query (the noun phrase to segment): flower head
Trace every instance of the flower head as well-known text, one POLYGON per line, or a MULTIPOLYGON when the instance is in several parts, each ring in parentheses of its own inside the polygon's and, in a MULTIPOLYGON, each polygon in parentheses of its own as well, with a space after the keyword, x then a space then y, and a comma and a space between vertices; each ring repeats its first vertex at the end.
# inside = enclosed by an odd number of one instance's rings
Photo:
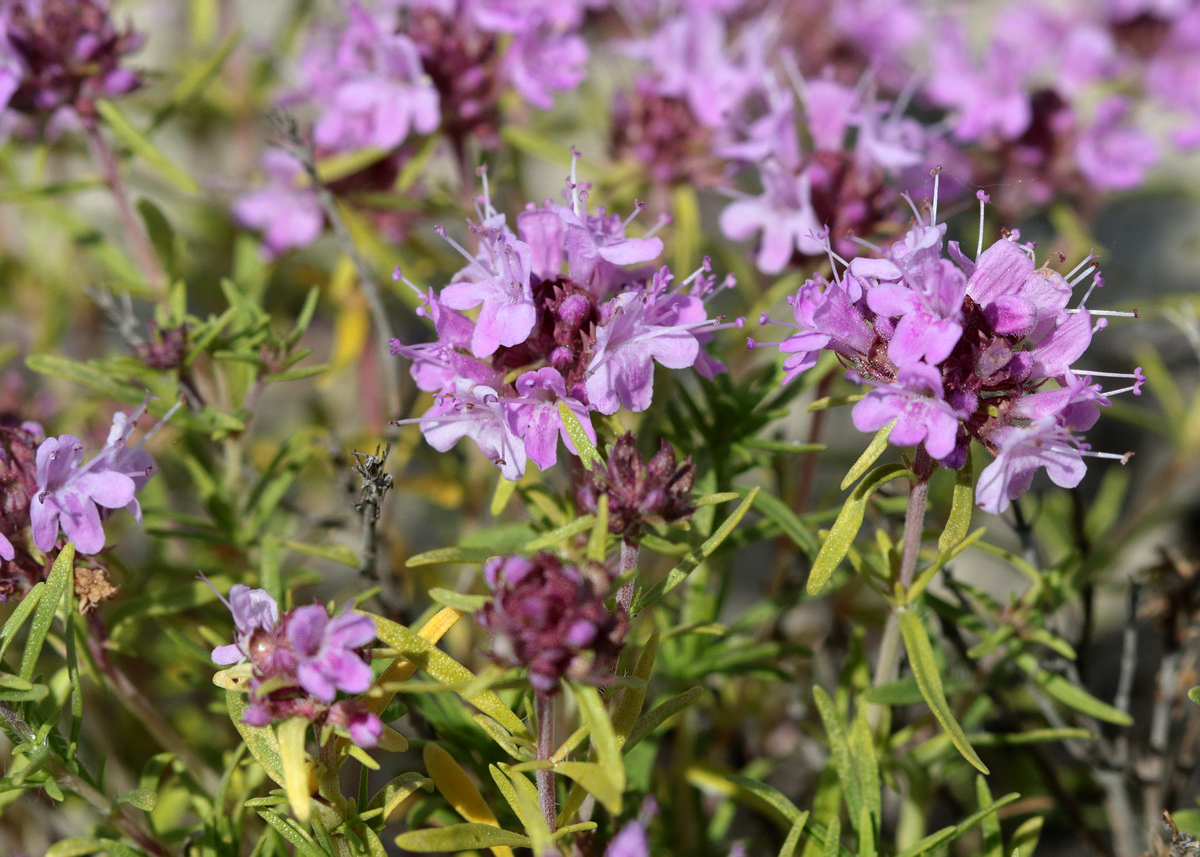
POLYGON ((520 556, 494 557, 484 565, 484 577, 493 591, 493 598, 476 614, 479 624, 493 635, 493 656, 503 663, 528 669, 531 683, 539 692, 556 693, 562 678, 583 679, 601 676, 612 665, 622 646, 628 619, 623 607, 611 612, 603 605, 610 582, 607 571, 600 567, 584 569, 566 563, 552 554, 542 552, 529 559, 520 556))
POLYGON ((348 611, 332 617, 323 605, 315 604, 295 608, 281 615, 276 600, 264 590, 239 585, 232 587, 228 603, 235 622, 235 643, 215 648, 211 657, 216 664, 226 666, 248 660, 252 671, 245 720, 253 725, 262 725, 292 716, 302 716, 319 723, 327 721, 346 730, 354 742, 364 747, 375 746, 382 731, 382 722, 358 700, 334 700, 338 691, 359 695, 368 689, 374 676, 360 650, 375 638, 375 625, 368 616, 348 611))
POLYGON ((530 459, 542 470, 556 463, 559 438, 573 455, 578 453, 562 419, 565 408, 594 442, 590 413, 612 414, 623 406, 638 412, 651 405, 655 363, 673 369, 692 367, 709 377, 725 368, 704 353, 703 345, 720 325, 708 316, 706 301, 733 280, 718 284, 709 262, 679 284, 667 268, 644 268, 663 251, 662 241, 651 234, 634 238, 626 227, 644 207, 639 203, 630 218, 587 209, 587 188, 576 180, 574 168, 565 193, 571 204, 530 205, 518 216, 516 235, 491 204, 486 177, 471 231, 479 241, 475 253, 461 246, 443 228, 437 230, 468 262, 437 295, 412 286, 425 303, 419 312, 432 320, 439 340, 422 346, 392 342, 392 352, 413 359, 412 374, 420 388, 434 394, 434 406, 418 419, 428 443, 443 452, 469 436, 511 481, 521 478, 530 459))
POLYGON ((0 7, 0 110, 6 109, 25 116, 44 118, 66 111, 89 118, 95 115, 95 100, 123 95, 139 87, 142 81, 140 74, 121 65, 124 56, 137 50, 142 45, 143 37, 129 29, 121 31, 115 27, 109 14, 107 0, 11 0, 0 7))
POLYGON ((1076 433, 1089 429, 1113 394, 1141 391, 1141 370, 1129 375, 1092 372, 1076 367, 1096 331, 1108 324, 1104 315, 1134 315, 1087 310, 1087 300, 1102 282, 1091 256, 1065 276, 1046 266, 1034 268, 1032 247, 1010 233, 970 261, 953 242, 943 251, 944 228, 936 223, 936 201, 927 219, 919 217, 905 237, 874 258, 856 257, 834 281, 809 280, 792 301, 796 330, 776 345, 786 354, 787 382, 814 364, 821 349, 833 351, 871 391, 853 407, 853 423, 860 431, 875 431, 893 423, 889 438, 896 445, 920 445, 943 466, 961 468, 972 438, 980 441, 997 456, 981 475, 976 500, 985 511, 1000 512, 1029 485, 1036 468, 1045 467, 1056 485, 1073 486, 1083 477, 1083 456, 1124 457, 1090 452, 1076 433), (1120 390, 1102 391, 1090 375, 1129 378, 1135 383, 1120 390), (1075 308, 1068 308, 1074 288, 1090 279, 1092 283, 1075 308))
POLYGON ((608 495, 609 530, 612 534, 635 536, 647 522, 659 519, 671 522, 688 517, 693 513, 692 494, 695 478, 695 469, 690 457, 678 462, 673 445, 662 440, 659 451, 647 462, 638 449, 635 434, 627 432, 619 437, 610 452, 606 466, 582 472, 577 478, 575 494, 581 508, 589 512, 597 511, 600 494, 608 495))

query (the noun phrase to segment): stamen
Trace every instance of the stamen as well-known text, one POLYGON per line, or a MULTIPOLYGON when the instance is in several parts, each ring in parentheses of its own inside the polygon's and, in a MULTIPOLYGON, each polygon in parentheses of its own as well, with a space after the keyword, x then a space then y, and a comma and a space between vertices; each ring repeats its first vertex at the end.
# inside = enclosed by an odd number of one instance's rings
POLYGON ((634 204, 634 211, 622 222, 622 229, 624 229, 643 211, 648 207, 647 204, 639 200, 635 199, 634 204))
POLYGON ((1089 263, 1098 258, 1094 252, 1089 252, 1088 256, 1082 260, 1070 271, 1064 277, 1068 282, 1071 281, 1074 276, 1089 263))
POLYGON ((1096 452, 1085 450, 1079 450, 1082 456, 1118 461, 1123 465, 1127 464, 1130 459, 1134 456, 1134 452, 1130 451, 1123 454, 1103 452, 1096 452))
POLYGON ((572 145, 570 148, 571 159, 571 165, 569 177, 569 182, 571 190, 572 204, 572 210, 577 217, 581 214, 577 178, 577 163, 582 154, 572 145))
POLYGON ((930 226, 935 226, 937 218, 938 199, 940 182, 941 165, 940 165, 931 170, 931 174, 934 179, 933 197, 930 218, 930 226))
POLYGON ((990 200, 990 196, 982 190, 976 192, 976 197, 980 204, 979 223, 976 261, 982 253, 984 236, 985 210, 985 206, 990 200))
POLYGON ((464 248, 454 239, 451 237, 443 226, 438 225, 434 227, 434 232, 441 237, 466 259, 472 264, 476 264, 477 260, 464 248))
POLYGON ((706 255, 703 258, 701 266, 691 274, 681 283, 681 287, 686 286, 693 282, 696 278, 705 273, 710 273, 712 269, 711 257, 706 255))
POLYGON ((660 214, 657 222, 652 228, 645 233, 644 237, 649 238, 653 237, 666 225, 673 223, 673 217, 667 214, 660 214))
POLYGON ((415 284, 405 276, 399 266, 394 266, 392 276, 393 282, 400 282, 406 285, 418 295, 424 297, 425 293, 415 284))
POLYGON ((1079 307, 1084 307, 1088 299, 1096 288, 1101 288, 1104 284, 1103 278, 1098 271, 1095 271, 1093 277, 1093 282, 1079 303, 1079 307))
POLYGON ((1074 314, 1085 311, 1094 316, 1123 317, 1136 318, 1140 318, 1138 310, 1129 311, 1097 310, 1089 310, 1082 307, 1076 308, 1069 308, 1063 311, 1070 314, 1074 314))

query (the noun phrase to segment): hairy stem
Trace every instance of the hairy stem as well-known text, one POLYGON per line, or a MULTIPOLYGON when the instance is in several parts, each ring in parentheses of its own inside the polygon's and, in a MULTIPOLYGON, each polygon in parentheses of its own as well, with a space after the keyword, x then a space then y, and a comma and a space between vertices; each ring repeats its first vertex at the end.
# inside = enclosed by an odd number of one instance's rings
POLYGON ((120 220, 129 241, 137 265, 149 285, 156 288, 163 288, 168 278, 159 263, 142 224, 135 213, 122 179, 116 159, 94 120, 88 119, 83 123, 91 151, 102 177, 115 202, 120 220))
MULTIPOLYGON (((535 690, 535 714, 537 722, 537 759, 542 760, 550 759, 554 750, 554 732, 555 698, 551 693, 535 690)), ((536 770, 536 779, 540 809, 551 831, 555 831, 557 810, 553 770, 536 770)))
MULTIPOLYGON (((46 768, 61 787, 81 797, 97 811, 133 840, 144 850, 156 857, 171 857, 172 852, 153 838, 151 834, 143 828, 129 806, 125 804, 114 804, 108 797, 85 780, 70 772, 57 757, 50 756, 46 763, 46 768)), ((20 714, 7 703, 0 701, 0 715, 22 744, 36 742, 36 734, 20 714)))
MULTIPOLYGON (((293 153, 301 163, 317 195, 320 206, 331 226, 343 252, 351 259, 355 267, 363 293, 367 301, 374 330, 378 359, 384 380, 386 410, 396 420, 406 415, 400 386, 402 377, 390 352, 390 342, 394 335, 382 299, 381 290, 370 267, 355 244, 333 194, 321 180, 316 165, 312 148, 301 137, 294 120, 285 113, 276 113, 274 118, 287 139, 293 153)), ((386 431, 388 441, 394 440, 398 429, 388 420, 386 431)))
MULTIPOLYGON (((912 584, 920 549, 929 489, 929 482, 933 469, 932 461, 922 445, 918 447, 914 468, 917 479, 910 488, 905 521, 903 547, 899 575, 899 585, 906 591, 912 584)), ((900 655, 900 631, 897 611, 893 609, 888 618, 881 643, 873 684, 877 687, 894 681, 898 675, 900 655)), ((882 706, 872 706, 872 724, 878 724, 882 715, 882 706)))

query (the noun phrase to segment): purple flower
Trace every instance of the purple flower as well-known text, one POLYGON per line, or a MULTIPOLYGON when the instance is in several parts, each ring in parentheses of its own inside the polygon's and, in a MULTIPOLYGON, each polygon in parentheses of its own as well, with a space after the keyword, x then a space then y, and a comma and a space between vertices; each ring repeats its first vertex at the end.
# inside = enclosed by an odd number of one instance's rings
POLYGON ((231 665, 248 658, 252 659, 261 652, 255 649, 254 638, 261 632, 268 634, 273 632, 279 621, 279 608, 274 598, 264 590, 238 584, 231 587, 228 605, 234 618, 236 639, 234 643, 215 648, 212 653, 212 661, 219 665, 231 665))
POLYGON ((639 821, 635 820, 626 824, 612 840, 605 852, 605 857, 650 857, 649 845, 646 831, 644 827, 639 821))
POLYGON ((60 527, 81 553, 95 554, 104 548, 105 540, 98 506, 113 509, 122 508, 133 502, 136 488, 132 478, 125 474, 91 466, 81 467, 83 448, 82 442, 73 435, 64 435, 43 441, 37 452, 37 480, 39 491, 31 503, 30 510, 35 547, 46 552, 54 546, 60 527))
POLYGON ((531 683, 539 692, 556 693, 562 678, 583 679, 598 677, 613 664, 622 647, 628 619, 623 607, 611 613, 603 604, 611 581, 602 565, 584 569, 571 565, 544 551, 529 559, 518 556, 490 558, 484 566, 484 577, 493 591, 493 598, 476 615, 478 623, 493 636, 493 656, 503 663, 528 669, 531 683))
POLYGON ((351 3, 346 26, 334 39, 327 39, 314 45, 301 61, 305 99, 321 106, 322 112, 314 127, 314 137, 318 146, 331 151, 347 151, 374 146, 384 151, 394 148, 404 141, 412 130, 425 134, 435 131, 440 121, 438 93, 423 69, 416 45, 408 36, 382 27, 359 3, 351 3))
POLYGON ((889 440, 898 445, 915 445, 923 443, 930 456, 936 459, 946 458, 954 451, 958 438, 959 421, 968 417, 975 403, 970 401, 970 407, 956 406, 946 401, 940 373, 932 366, 920 362, 900 367, 895 383, 878 386, 854 406, 852 414, 855 427, 864 432, 877 431, 895 419, 896 423, 889 440))
POLYGON ((821 230, 812 204, 810 176, 805 172, 795 174, 773 159, 760 165, 759 172, 764 190, 761 196, 737 201, 727 206, 720 216, 720 226, 725 235, 735 241, 746 239, 759 232, 763 233, 755 265, 765 273, 778 273, 786 267, 796 250, 805 255, 815 255, 824 251, 824 244, 816 237, 821 230))
POLYGON ((562 374, 551 366, 527 372, 520 376, 515 383, 517 398, 508 399, 503 408, 512 434, 524 438, 524 448, 529 459, 535 462, 540 470, 545 470, 557 463, 557 448, 559 437, 573 455, 579 454, 564 425, 557 404, 562 401, 575 415, 592 443, 596 442, 595 431, 585 406, 575 398, 568 396, 562 374))
POLYGON ((635 537, 647 523, 657 520, 672 522, 689 517, 696 510, 692 503, 692 495, 695 479, 695 469, 690 456, 679 463, 673 446, 668 441, 662 441, 658 452, 646 462, 637 447, 637 440, 633 433, 627 432, 618 438, 609 452, 606 465, 577 473, 575 481, 575 496, 580 509, 589 512, 597 512, 600 495, 608 495, 608 530, 615 535, 635 537))
POLYGON ((1079 484, 1086 471, 1077 440, 1053 418, 1045 418, 1027 427, 1010 426, 997 430, 991 438, 996 447, 996 458, 981 472, 976 489, 976 503, 982 510, 998 515, 1008 508, 1010 501, 1028 489, 1037 468, 1044 467, 1052 481, 1061 487, 1072 488, 1079 484))
POLYGON ((440 301, 448 307, 459 311, 483 305, 475 324, 471 341, 471 353, 478 358, 489 357, 501 346, 517 345, 526 339, 535 324, 536 314, 530 282, 531 247, 509 235, 501 233, 484 237, 478 263, 465 269, 441 292, 440 301))
POLYGON ((511 481, 522 478, 529 458, 542 470, 556 463, 559 437, 573 455, 578 452, 562 424, 560 407, 566 405, 593 439, 590 412, 613 413, 623 406, 641 411, 652 402, 654 362, 673 368, 693 367, 707 378, 725 370, 701 348, 721 325, 708 318, 706 301, 734 281, 717 282, 709 261, 678 285, 669 270, 638 267, 662 254, 663 243, 651 233, 641 238, 627 235, 627 226, 645 206, 639 204, 626 220, 601 208, 589 214, 586 187, 577 181, 574 166, 565 191, 572 205, 529 205, 517 219, 518 239, 506 229, 505 216, 492 208, 486 180, 472 231, 481 236, 479 251, 473 254, 453 241, 442 228, 437 230, 468 262, 437 296, 404 280, 426 303, 418 312, 434 321, 438 341, 422 345, 392 344, 392 353, 409 357, 418 387, 434 394, 435 405, 416 420, 430 445, 445 452, 465 436, 471 438, 511 481), (459 311, 479 308, 474 320, 459 311))
POLYGON ((298 659, 297 675, 301 686, 315 697, 327 703, 332 701, 337 690, 355 694, 364 692, 370 685, 373 675, 369 666, 356 651, 376 638, 374 622, 365 615, 347 612, 331 619, 324 605, 316 604, 297 608, 292 612, 287 627, 287 635, 298 659))
POLYGON ((66 115, 94 120, 96 99, 121 96, 141 86, 141 75, 120 66, 125 55, 138 50, 144 38, 131 30, 120 31, 113 25, 106 0, 10 0, 0 5, 0 109, 38 118, 66 115))
POLYGON ((11 561, 15 558, 15 549, 7 537, 0 533, 0 559, 11 561))
POLYGON ((226 603, 234 617, 235 642, 212 650, 213 662, 225 666, 249 660, 251 667, 245 722, 256 727, 295 716, 340 727, 361 747, 375 746, 382 731, 382 722, 359 700, 334 700, 338 690, 354 694, 366 692, 373 680, 373 672, 359 650, 376 637, 375 624, 368 616, 348 611, 331 618, 323 605, 315 604, 294 608, 281 616, 275 599, 263 590, 235 584, 226 603))
POLYGON ((1080 171, 1085 178, 1099 188, 1115 190, 1129 190, 1141 184, 1147 171, 1159 160, 1160 154, 1152 138, 1129 121, 1132 106, 1128 99, 1115 95, 1107 98, 1097 106, 1092 122, 1081 134, 1076 144, 1076 155, 1080 171))
POLYGON ((581 37, 573 33, 563 33, 547 27, 523 28, 514 36, 505 58, 505 68, 512 85, 525 100, 539 109, 548 110, 554 106, 553 92, 568 91, 578 86, 586 76, 587 46, 581 37))
POLYGON ((244 226, 262 231, 265 248, 272 257, 289 249, 304 246, 316 240, 322 231, 324 216, 314 190, 310 187, 301 187, 298 182, 304 171, 299 162, 289 154, 279 149, 270 149, 263 155, 262 164, 268 178, 267 187, 240 197, 233 206, 234 216, 244 226))
POLYGON ((587 371, 586 389, 589 403, 603 414, 613 414, 622 406, 636 412, 648 408, 652 399, 653 361, 673 369, 687 368, 696 362, 700 349, 693 331, 697 322, 690 318, 679 318, 678 303, 673 295, 658 297, 648 293, 625 293, 617 297, 607 308, 607 320, 597 329, 594 355, 587 371))
POLYGON ((776 345, 785 353, 786 382, 816 363, 821 350, 834 351, 856 379, 874 388, 853 408, 852 422, 860 431, 874 431, 894 422, 889 441, 898 445, 920 445, 943 466, 958 469, 965 463, 972 438, 979 441, 998 456, 979 485, 980 506, 994 512, 1006 508, 1010 499, 1027 488, 1037 467, 1045 465, 1058 485, 1077 484, 1085 455, 1125 460, 1127 456, 1090 452, 1075 433, 1090 429, 1113 395, 1139 392, 1144 379, 1139 368, 1133 374, 1093 372, 1075 366, 1107 319, 1094 316, 1137 314, 1089 311, 1085 304, 1102 282, 1091 255, 1065 276, 1046 267, 1034 268, 1031 246, 1021 244, 1015 231, 969 260, 954 241, 943 258, 942 225, 935 224, 933 212, 926 223, 923 217, 879 258, 857 257, 834 283, 810 279, 792 299, 796 332, 776 345), (1122 377, 1134 383, 1119 390, 1102 390, 1090 376, 1122 377), (1090 278, 1092 282, 1076 307, 1067 308, 1074 288, 1090 278))

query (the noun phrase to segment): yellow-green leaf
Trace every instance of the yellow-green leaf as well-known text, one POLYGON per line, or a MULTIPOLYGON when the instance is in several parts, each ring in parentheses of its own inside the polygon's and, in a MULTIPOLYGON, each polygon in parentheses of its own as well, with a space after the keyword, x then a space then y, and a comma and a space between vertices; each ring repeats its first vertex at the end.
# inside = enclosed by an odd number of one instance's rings
POLYGON ((887 464, 874 469, 856 486, 843 506, 816 558, 811 569, 807 584, 807 592, 811 595, 819 594, 849 551, 864 520, 867 503, 874 492, 888 482, 901 477, 911 477, 911 473, 901 464, 887 464))
POLYGON ((603 463, 597 451, 595 445, 585 430, 577 415, 569 408, 565 402, 560 400, 557 407, 564 428, 576 449, 580 461, 584 468, 590 471, 596 463, 603 463))
MULTIPOLYGON (((554 766, 555 771, 577 782, 607 809, 615 814, 619 813, 622 800, 622 785, 614 774, 613 770, 595 762, 562 762, 554 766)), ((623 773, 623 767, 618 769, 623 773)))
POLYGON ((873 439, 843 479, 840 485, 841 490, 846 490, 868 471, 886 448, 891 433, 897 421, 893 420, 878 431, 873 439))
POLYGON ((964 466, 956 473, 956 481, 952 494, 951 511, 944 529, 938 541, 939 552, 945 552, 965 538, 969 530, 974 507, 974 479, 972 459, 968 453, 964 466))
MULTIPOLYGON (((365 613, 375 619, 378 637, 396 650, 400 656, 442 683, 458 691, 468 687, 477 678, 471 671, 421 636, 404 626, 373 614, 365 613)), ((523 723, 494 692, 486 690, 466 697, 466 701, 497 721, 514 735, 527 737, 528 733, 523 723)))
POLYGON ((433 791, 434 785, 432 780, 423 776, 416 772, 407 772, 395 778, 385 785, 371 800, 369 806, 380 809, 385 823, 389 821, 398 808, 405 800, 419 789, 423 789, 428 792, 433 791))
POLYGON ((1082 688, 1074 684, 1066 678, 1042 668, 1033 654, 1023 653, 1016 658, 1017 664, 1032 677, 1034 683, 1048 694, 1071 708, 1098 719, 1121 726, 1131 726, 1133 721, 1130 715, 1098 699, 1082 688))
POLYGON ((911 610, 901 608, 899 612, 899 624, 911 666, 919 688, 930 709, 947 734, 954 745, 967 761, 984 774, 988 774, 989 770, 979 758, 953 714, 946 700, 940 675, 932 647, 923 624, 917 614, 911 610))
POLYGON ((292 717, 279 724, 277 731, 279 746, 279 756, 283 774, 283 783, 294 818, 302 822, 308 821, 311 811, 309 784, 310 766, 305 759, 305 742, 310 722, 300 717, 292 717))
POLYGON ((466 823, 407 832, 396 837, 395 844, 404 850, 419 853, 440 852, 453 852, 502 847, 532 847, 530 837, 484 824, 466 823))
POLYGON ((59 605, 73 580, 73 564, 75 549, 73 542, 68 542, 61 550, 53 565, 46 582, 46 589, 37 603, 22 655, 19 676, 27 681, 32 679, 42 648, 59 605))
POLYGON ((116 136, 131 152, 163 178, 183 191, 190 193, 197 193, 199 188, 187 173, 169 159, 143 134, 134 127, 120 110, 110 102, 98 99, 94 105, 105 123, 116 136))

